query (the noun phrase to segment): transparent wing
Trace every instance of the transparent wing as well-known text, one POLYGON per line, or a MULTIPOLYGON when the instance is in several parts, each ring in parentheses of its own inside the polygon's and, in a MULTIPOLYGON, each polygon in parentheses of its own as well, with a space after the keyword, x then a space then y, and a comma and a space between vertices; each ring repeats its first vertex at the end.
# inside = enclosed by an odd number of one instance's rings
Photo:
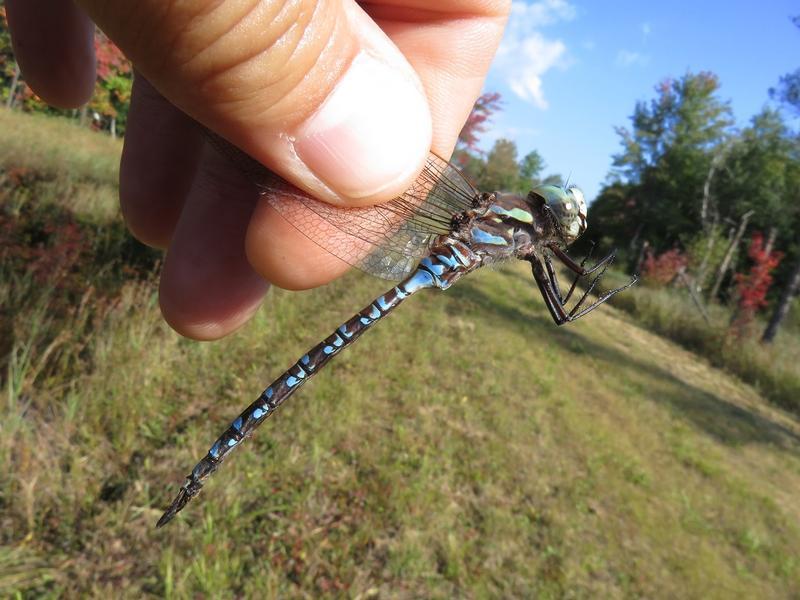
POLYGON ((386 203, 365 208, 340 208, 315 199, 273 173, 222 139, 210 134, 212 143, 221 151, 237 163, 256 184, 275 210, 297 229, 322 248, 344 261, 372 275, 387 279, 398 280, 410 272, 427 252, 435 237, 450 232, 453 215, 472 207, 479 193, 457 168, 438 156, 430 154, 423 170, 410 188, 400 196, 386 203))

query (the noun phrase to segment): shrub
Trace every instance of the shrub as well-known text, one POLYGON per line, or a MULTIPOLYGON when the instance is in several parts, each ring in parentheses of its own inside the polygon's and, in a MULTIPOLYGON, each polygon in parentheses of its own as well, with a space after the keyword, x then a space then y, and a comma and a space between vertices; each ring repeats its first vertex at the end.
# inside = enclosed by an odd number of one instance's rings
POLYGON ((687 266, 688 262, 688 258, 677 249, 672 249, 661 254, 656 257, 650 250, 644 262, 642 276, 645 281, 659 285, 667 285, 676 277, 679 271, 687 266))

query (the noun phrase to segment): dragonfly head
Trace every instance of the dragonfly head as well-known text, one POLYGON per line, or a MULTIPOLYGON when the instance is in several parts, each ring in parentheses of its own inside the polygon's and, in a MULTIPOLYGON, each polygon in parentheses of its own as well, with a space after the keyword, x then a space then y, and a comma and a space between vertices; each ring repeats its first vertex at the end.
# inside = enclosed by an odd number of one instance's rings
POLYGON ((534 188, 529 192, 528 199, 542 210, 549 213, 556 224, 565 242, 569 245, 584 233, 587 227, 587 206, 582 192, 579 188, 572 186, 566 188, 554 185, 541 185, 534 188))

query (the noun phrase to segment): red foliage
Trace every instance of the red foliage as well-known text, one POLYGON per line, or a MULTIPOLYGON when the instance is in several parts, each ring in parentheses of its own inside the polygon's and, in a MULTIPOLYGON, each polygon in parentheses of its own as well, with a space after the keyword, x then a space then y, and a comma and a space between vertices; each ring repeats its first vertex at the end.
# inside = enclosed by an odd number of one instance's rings
POLYGON ((688 258, 677 249, 673 249, 656 256, 649 250, 643 265, 642 275, 645 280, 656 284, 665 285, 670 283, 676 276, 681 268, 685 268, 688 263, 688 258))
POLYGON ((476 102, 459 135, 458 142, 462 149, 480 154, 480 151, 477 145, 479 138, 479 134, 486 132, 488 129, 488 124, 493 113, 500 109, 501 105, 501 95, 496 92, 488 92, 481 95, 476 102))
POLYGON ((738 300, 734 326, 741 331, 752 321, 757 311, 767 305, 766 296, 773 279, 771 274, 780 262, 783 256, 782 252, 768 252, 765 247, 764 236, 759 232, 754 232, 747 254, 753 263, 748 274, 739 273, 735 275, 738 300))
POLYGON ((130 72, 131 68, 130 63, 120 50, 102 32, 98 30, 94 38, 94 44, 96 59, 96 68, 98 79, 103 80, 117 74, 126 74, 130 72))
POLYGON ((77 271, 80 262, 90 256, 91 244, 77 223, 71 218, 64 218, 46 224, 40 229, 21 227, 18 219, 0 212, 0 260, 17 272, 28 272, 38 284, 50 284, 59 289, 77 289, 83 285, 82 275, 77 271))
MULTIPOLYGON (((103 127, 107 127, 109 119, 116 119, 123 128, 129 102, 132 73, 132 68, 130 63, 121 52, 100 30, 96 30, 93 43, 96 59, 96 82, 94 94, 88 104, 89 110, 95 118, 101 118, 103 127)), ((40 112, 60 114, 70 114, 65 110, 55 109, 49 106, 28 86, 22 74, 17 81, 17 66, 13 56, 4 7, 0 5, 0 85, 4 86, 4 94, 13 94, 11 106, 30 112, 40 112), (12 80, 15 82, 14 89, 10 89, 12 80)), ((91 123, 96 127, 98 123, 91 123)))

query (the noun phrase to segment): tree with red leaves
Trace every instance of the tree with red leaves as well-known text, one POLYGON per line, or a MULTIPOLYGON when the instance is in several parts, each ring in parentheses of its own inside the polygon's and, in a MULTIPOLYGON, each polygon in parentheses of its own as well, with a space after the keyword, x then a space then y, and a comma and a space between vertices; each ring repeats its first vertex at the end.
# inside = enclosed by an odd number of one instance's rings
POLYGON ((756 312, 760 309, 768 305, 766 297, 773 279, 771 274, 781 261, 783 254, 779 252, 773 252, 766 246, 763 234, 756 231, 752 236, 748 252, 748 256, 753 263, 748 274, 739 273, 735 275, 738 301, 736 310, 732 319, 732 327, 739 334, 744 333, 748 326, 754 319, 756 312))
POLYGON ((488 92, 481 95, 476 102, 459 135, 458 140, 458 146, 460 151, 469 153, 482 154, 481 150, 477 147, 480 135, 488 130, 488 126, 492 115, 501 108, 501 95, 496 92, 488 92))

